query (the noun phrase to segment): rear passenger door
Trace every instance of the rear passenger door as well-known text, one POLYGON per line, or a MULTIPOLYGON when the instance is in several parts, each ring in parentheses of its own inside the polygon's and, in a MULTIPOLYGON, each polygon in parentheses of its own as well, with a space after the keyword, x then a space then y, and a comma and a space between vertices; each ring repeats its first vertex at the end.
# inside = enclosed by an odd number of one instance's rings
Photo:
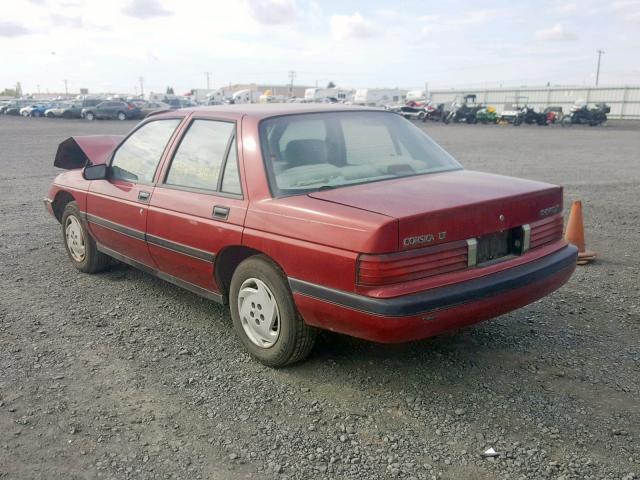
POLYGON ((216 292, 220 290, 214 278, 214 258, 227 245, 241 245, 242 231, 247 205, 243 192, 239 170, 236 128, 236 122, 206 118, 192 118, 170 154, 151 199, 147 224, 147 240, 151 254, 160 271, 187 283, 186 287, 192 290, 203 289, 198 293, 216 292))

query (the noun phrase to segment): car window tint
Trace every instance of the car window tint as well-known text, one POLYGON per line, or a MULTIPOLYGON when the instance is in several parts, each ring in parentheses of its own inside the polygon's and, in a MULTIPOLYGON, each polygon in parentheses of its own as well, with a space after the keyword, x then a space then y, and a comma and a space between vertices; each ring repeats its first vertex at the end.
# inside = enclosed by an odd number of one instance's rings
POLYGON ((306 119, 288 125, 284 131, 279 141, 279 148, 280 152, 285 152, 291 141, 296 141, 300 139, 312 140, 320 140, 324 141, 326 137, 325 123, 320 119, 306 119))
POLYGON ((164 150, 172 134, 180 122, 180 119, 169 119, 149 122, 138 129, 119 147, 114 156, 112 164, 112 178, 136 182, 148 183, 152 181, 157 166, 164 150))
POLYGON ((207 120, 194 120, 182 140, 175 154, 165 184, 209 190, 217 190, 218 181, 220 170, 231 134, 234 128, 233 123, 207 120))
POLYGON ((241 194, 241 190, 236 151, 235 138, 230 148, 226 164, 221 190, 226 193, 241 194))
POLYGON ((367 118, 356 118, 345 116, 341 123, 344 135, 346 155, 346 163, 349 165, 361 165, 368 164, 378 159, 386 161, 389 158, 403 156, 407 151, 400 151, 400 143, 394 141, 388 126, 381 122, 375 117, 367 118))

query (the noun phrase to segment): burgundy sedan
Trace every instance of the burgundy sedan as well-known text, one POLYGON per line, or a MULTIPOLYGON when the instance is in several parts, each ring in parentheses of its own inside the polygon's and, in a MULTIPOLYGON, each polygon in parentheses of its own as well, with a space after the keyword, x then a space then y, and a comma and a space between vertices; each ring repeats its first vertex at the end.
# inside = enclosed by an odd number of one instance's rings
POLYGON ((251 354, 268 366, 282 366, 304 359, 311 351, 319 328, 379 342, 403 342, 419 339, 495 317, 535 301, 562 286, 575 270, 577 250, 562 239, 562 188, 550 184, 464 170, 459 163, 410 122, 395 113, 366 108, 308 105, 234 105, 181 110, 151 115, 125 137, 107 136, 70 137, 59 146, 54 165, 70 170, 57 176, 45 201, 49 211, 61 223, 64 242, 71 262, 80 272, 96 273, 117 259, 205 297, 229 305, 236 333, 251 354))

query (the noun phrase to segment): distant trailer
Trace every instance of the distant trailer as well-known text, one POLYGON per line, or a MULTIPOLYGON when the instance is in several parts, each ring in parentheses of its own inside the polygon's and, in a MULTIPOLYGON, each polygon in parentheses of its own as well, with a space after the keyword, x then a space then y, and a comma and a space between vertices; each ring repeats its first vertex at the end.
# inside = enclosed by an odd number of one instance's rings
POLYGON ((381 106, 397 104, 403 104, 406 100, 408 91, 399 89, 360 89, 355 92, 353 103, 357 105, 374 106, 381 106))
POLYGON ((342 102, 351 100, 353 96, 353 90, 351 90, 334 87, 332 88, 307 88, 305 91, 304 100, 310 102, 323 102, 329 100, 335 100, 339 102, 342 102))

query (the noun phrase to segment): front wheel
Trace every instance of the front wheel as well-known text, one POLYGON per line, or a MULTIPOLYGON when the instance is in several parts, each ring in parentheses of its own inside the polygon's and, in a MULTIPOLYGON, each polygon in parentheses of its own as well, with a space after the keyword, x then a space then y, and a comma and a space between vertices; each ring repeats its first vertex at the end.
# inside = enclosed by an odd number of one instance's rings
POLYGON ((572 119, 568 114, 561 119, 561 126, 566 127, 566 126, 570 126, 572 123, 572 119))
POLYGON ((85 119, 89 121, 93 121, 95 118, 95 117, 94 113, 90 112, 87 112, 85 115, 85 119))
POLYGON ((523 118, 521 117, 516 117, 513 122, 513 126, 520 126, 522 124, 523 120, 523 118))
POLYGON ((282 367, 305 359, 313 348, 317 334, 316 329, 307 325, 299 314, 297 310, 283 272, 266 257, 259 255, 249 258, 241 263, 233 274, 229 295, 230 309, 235 332, 251 355, 262 363, 270 367, 282 367))
POLYGON ((81 214, 76 202, 72 201, 66 205, 61 221, 64 244, 69 257, 75 268, 84 273, 94 273, 102 270, 109 264, 110 258, 106 255, 98 250, 95 242, 89 234, 83 221, 82 222, 81 214))
POLYGON ((125 113, 123 112, 118 112, 117 117, 118 120, 123 121, 127 119, 127 117, 125 113))

